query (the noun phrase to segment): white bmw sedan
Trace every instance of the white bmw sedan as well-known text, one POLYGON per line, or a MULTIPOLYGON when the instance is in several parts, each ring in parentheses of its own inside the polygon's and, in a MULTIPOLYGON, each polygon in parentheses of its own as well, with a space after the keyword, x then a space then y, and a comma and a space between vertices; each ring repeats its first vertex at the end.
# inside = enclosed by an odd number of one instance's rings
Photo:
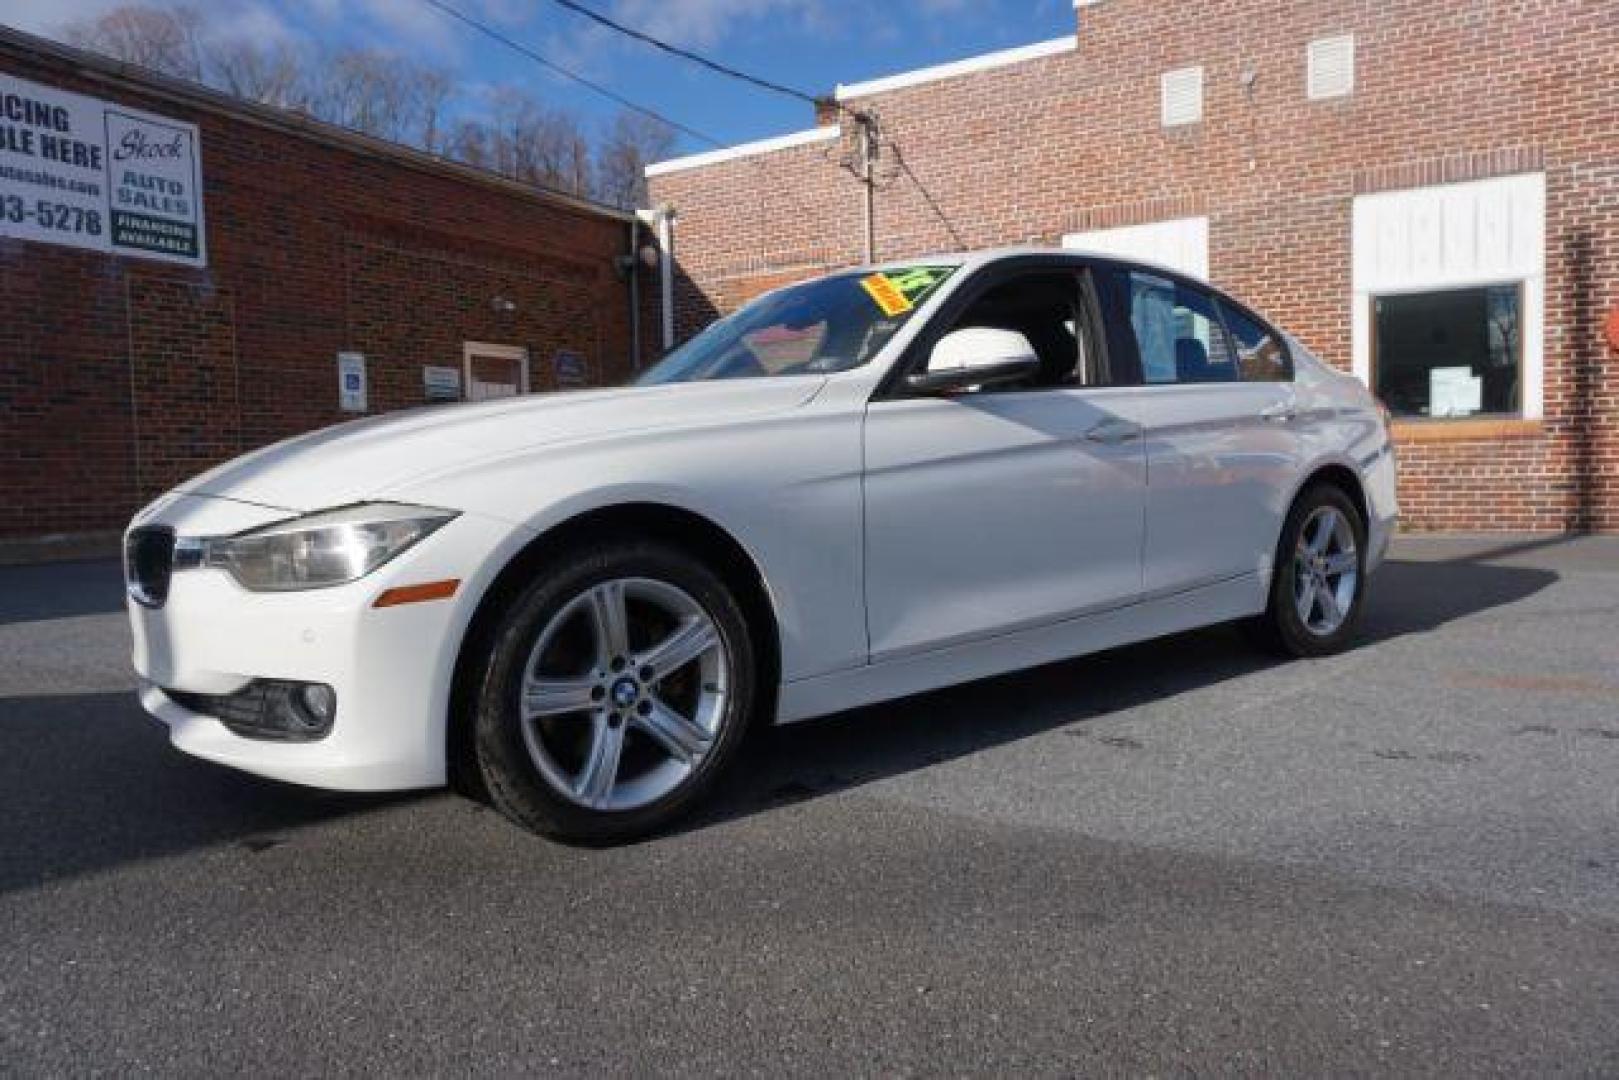
POLYGON ((711 326, 627 387, 425 409, 349 423, 265 448, 194 479, 142 510, 126 535, 126 575, 142 701, 182 751, 268 777, 347 791, 473 785, 514 821, 560 839, 603 843, 647 833, 686 810, 716 781, 751 725, 798 720, 1232 619, 1291 655, 1323 655, 1345 646, 1395 521, 1394 458, 1384 417, 1371 394, 1240 302, 1167 270, 1072 252, 1022 250, 936 258, 840 273, 775 291, 711 326))

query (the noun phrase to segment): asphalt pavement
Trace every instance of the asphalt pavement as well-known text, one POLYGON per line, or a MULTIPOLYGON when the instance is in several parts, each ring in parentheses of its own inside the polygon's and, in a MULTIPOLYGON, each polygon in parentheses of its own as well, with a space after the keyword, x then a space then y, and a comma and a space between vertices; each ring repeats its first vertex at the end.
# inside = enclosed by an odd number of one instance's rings
POLYGON ((357 798, 265 782, 180 756, 135 705, 116 566, 102 561, 0 571, 0 1074, 307 1074, 311 1073, 816 1074, 1149 1073, 1616 1074, 1619 1061, 1619 538, 1497 540, 1403 539, 1372 585, 1360 646, 1328 661, 1279 663, 1254 653, 1233 629, 1209 630, 763 734, 712 808, 675 834, 611 851, 573 850, 527 836, 478 804, 444 793, 357 798))

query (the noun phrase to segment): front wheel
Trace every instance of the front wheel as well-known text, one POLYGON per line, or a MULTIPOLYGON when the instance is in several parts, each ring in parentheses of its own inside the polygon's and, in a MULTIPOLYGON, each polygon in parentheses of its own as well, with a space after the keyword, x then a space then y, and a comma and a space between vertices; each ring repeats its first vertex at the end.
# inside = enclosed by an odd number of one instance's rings
POLYGON ((756 662, 741 608, 723 581, 703 564, 675 547, 633 541, 572 552, 525 592, 506 614, 487 665, 475 720, 477 764, 495 806, 516 823, 557 839, 586 843, 616 843, 653 832, 688 809, 714 782, 741 742, 755 702, 756 662))
POLYGON ((1352 500, 1336 486, 1320 485, 1305 491, 1296 501, 1285 523, 1273 573, 1269 607, 1253 627, 1264 643, 1288 655, 1304 657, 1326 655, 1340 651, 1348 643, 1360 613, 1364 587, 1365 524, 1352 500))

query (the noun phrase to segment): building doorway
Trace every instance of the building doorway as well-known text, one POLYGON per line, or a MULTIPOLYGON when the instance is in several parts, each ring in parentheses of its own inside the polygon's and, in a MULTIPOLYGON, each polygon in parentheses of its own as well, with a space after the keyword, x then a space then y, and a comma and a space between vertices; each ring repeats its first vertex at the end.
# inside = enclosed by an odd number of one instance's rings
POLYGON ((474 342, 464 344, 464 372, 467 401, 479 401, 510 397, 529 392, 529 352, 525 347, 474 342))

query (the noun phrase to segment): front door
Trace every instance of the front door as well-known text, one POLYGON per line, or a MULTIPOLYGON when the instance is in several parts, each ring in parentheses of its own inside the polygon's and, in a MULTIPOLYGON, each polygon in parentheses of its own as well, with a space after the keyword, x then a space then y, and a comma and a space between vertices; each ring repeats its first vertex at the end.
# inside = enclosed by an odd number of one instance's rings
POLYGON ((874 662, 1132 603, 1140 595, 1146 460, 1139 432, 1108 409, 1106 390, 1088 389, 1086 372, 1098 338, 1088 323, 1080 278, 1071 270, 1024 274, 983 289, 948 327, 985 326, 1022 332, 1041 356, 1042 375, 1027 385, 940 397, 906 397, 875 401, 868 407, 864 434, 868 629, 874 662))

